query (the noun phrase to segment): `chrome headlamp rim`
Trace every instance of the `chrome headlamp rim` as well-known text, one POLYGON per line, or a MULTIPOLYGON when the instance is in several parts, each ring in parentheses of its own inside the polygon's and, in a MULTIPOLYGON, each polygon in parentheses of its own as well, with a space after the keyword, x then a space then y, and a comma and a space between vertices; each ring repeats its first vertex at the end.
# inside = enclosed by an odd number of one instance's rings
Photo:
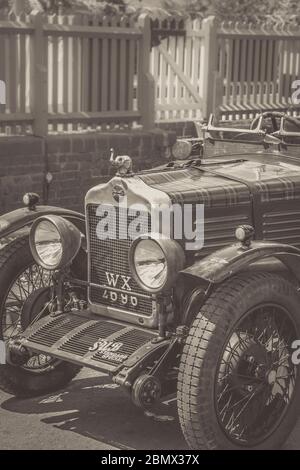
POLYGON ((157 294, 168 291, 173 287, 180 270, 185 266, 185 257, 184 250, 177 241, 163 236, 162 234, 149 233, 147 234, 142 234, 133 241, 129 251, 129 266, 134 279, 141 288, 145 291, 152 294, 157 294), (165 256, 167 273, 164 281, 161 286, 154 288, 144 283, 137 272, 134 256, 137 247, 140 242, 146 240, 150 240, 157 244, 165 256))
POLYGON ((39 202, 40 198, 38 194, 36 193, 28 192, 23 195, 23 204, 27 207, 32 210, 34 210, 36 206, 39 202))
POLYGON ((173 157, 177 160, 187 160, 191 155, 193 148, 192 144, 189 140, 185 139, 178 139, 172 147, 172 153, 173 157))
POLYGON ((81 246, 82 236, 78 228, 69 221, 60 216, 54 215, 44 215, 37 218, 32 224, 29 235, 29 242, 32 255, 36 263, 45 269, 53 271, 64 268, 71 264, 71 263, 78 253, 81 246), (35 234, 38 227, 41 223, 45 221, 53 225, 59 234, 60 236, 60 242, 62 246, 62 253, 57 263, 52 265, 45 263, 38 253, 36 246, 35 234))

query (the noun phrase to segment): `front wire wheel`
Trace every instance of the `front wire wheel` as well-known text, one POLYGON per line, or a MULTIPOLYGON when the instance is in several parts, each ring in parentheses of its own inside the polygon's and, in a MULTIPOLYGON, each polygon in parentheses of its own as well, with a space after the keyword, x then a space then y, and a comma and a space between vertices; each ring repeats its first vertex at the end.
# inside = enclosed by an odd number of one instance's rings
POLYGON ((294 425, 299 407, 296 397, 299 393, 299 374, 291 359, 292 353, 291 346, 294 340, 300 338, 299 294, 293 285, 281 277, 268 274, 258 273, 254 275, 240 275, 226 282, 214 292, 203 307, 193 323, 182 354, 178 382, 178 408, 181 425, 186 439, 190 447, 197 449, 212 449, 275 448, 282 445, 294 425))
POLYGON ((219 372, 217 377, 215 391, 215 405, 220 424, 230 439, 240 445, 244 444, 252 447, 266 439, 279 424, 291 401, 294 391, 297 371, 296 366, 291 363, 290 347, 296 336, 296 329, 287 311, 277 304, 265 304, 251 310, 236 324, 234 332, 227 343, 221 359, 217 367, 219 372))
MULTIPOLYGON (((50 293, 52 281, 51 273, 35 264, 31 253, 27 236, 12 242, 0 250, 0 340, 7 342, 11 339, 18 336, 25 328, 42 314, 49 314, 51 310, 51 300, 50 293), (41 298, 45 299, 35 318, 31 316, 31 298, 40 292, 42 293, 41 298)), ((48 355, 42 354, 34 354, 23 366, 14 366, 10 364, 0 365, 0 389, 17 396, 34 396, 58 390, 68 384, 79 371, 80 367, 71 363, 60 361, 48 355)))
MULTIPOLYGON (((52 282, 51 272, 33 263, 24 270, 23 268, 12 283, 3 302, 4 306, 3 310, 3 314, 1 318, 1 335, 3 340, 7 342, 22 333, 23 329, 22 321, 21 317, 23 308, 25 303, 34 292, 40 289, 51 288, 52 282)), ((37 354, 30 357, 26 363, 22 365, 22 368, 29 370, 35 373, 43 372, 53 365, 56 361, 51 356, 43 354, 37 354)))

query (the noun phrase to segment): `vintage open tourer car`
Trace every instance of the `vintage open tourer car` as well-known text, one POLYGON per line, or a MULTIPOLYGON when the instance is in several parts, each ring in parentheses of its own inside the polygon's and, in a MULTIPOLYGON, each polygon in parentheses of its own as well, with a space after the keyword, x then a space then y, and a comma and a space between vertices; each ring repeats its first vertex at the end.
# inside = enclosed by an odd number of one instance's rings
POLYGON ((127 389, 135 405, 148 409, 172 394, 177 394, 179 420, 188 445, 195 449, 262 449, 277 448, 283 444, 297 420, 300 403, 300 352, 300 121, 287 115, 273 112, 259 115, 249 129, 215 126, 212 119, 200 129, 205 139, 184 139, 175 144, 172 159, 160 167, 134 174, 129 156, 112 158, 117 176, 89 190, 85 200, 85 215, 61 208, 38 205, 38 195, 29 193, 24 196, 24 207, 0 217, 0 236, 12 239, 0 251, 0 338, 6 352, 1 357, 0 388, 18 396, 30 396, 44 393, 64 387, 83 366, 110 374, 111 380, 127 389))

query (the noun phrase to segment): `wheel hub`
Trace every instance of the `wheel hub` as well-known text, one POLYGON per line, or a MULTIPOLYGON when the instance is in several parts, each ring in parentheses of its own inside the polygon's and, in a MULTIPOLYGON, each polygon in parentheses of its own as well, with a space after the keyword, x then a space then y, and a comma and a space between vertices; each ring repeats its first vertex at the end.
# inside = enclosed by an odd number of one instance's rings
POLYGON ((254 309, 237 325, 227 343, 219 366, 217 404, 219 419, 226 434, 234 441, 253 443, 265 439, 280 422, 292 395, 295 386, 296 370, 289 353, 289 346, 296 336, 295 329, 284 308, 271 306, 254 309))
POLYGON ((242 395, 251 392, 260 387, 262 381, 265 380, 266 370, 266 351, 264 347, 247 334, 244 333, 240 335, 233 335, 230 342, 230 350, 227 354, 227 367, 223 367, 223 375, 231 373, 231 385, 236 388, 237 392, 242 395))
POLYGON ((159 380, 154 376, 149 375, 145 374, 139 377, 135 382, 132 389, 132 398, 135 405, 142 408, 147 408, 151 406, 156 403, 159 399, 161 395, 161 384, 159 380))
MULTIPOLYGON (((47 315, 49 311, 50 291, 49 287, 42 287, 35 290, 30 294, 28 296, 23 305, 20 317, 21 332, 25 331, 34 321, 47 315)), ((51 368, 54 361, 51 356, 42 354, 35 354, 29 353, 28 349, 24 347, 17 337, 15 337, 10 339, 8 343, 9 361, 14 365, 21 366, 25 369, 29 369, 37 372, 45 367, 51 368)))
POLYGON ((267 375, 266 380, 267 378, 267 382, 271 385, 273 385, 276 381, 277 375, 277 371, 275 370, 271 370, 267 375))
POLYGON ((32 292, 24 302, 21 314, 21 324, 23 332, 38 316, 40 318, 48 313, 47 305, 49 302, 49 287, 45 287, 36 290, 32 292))

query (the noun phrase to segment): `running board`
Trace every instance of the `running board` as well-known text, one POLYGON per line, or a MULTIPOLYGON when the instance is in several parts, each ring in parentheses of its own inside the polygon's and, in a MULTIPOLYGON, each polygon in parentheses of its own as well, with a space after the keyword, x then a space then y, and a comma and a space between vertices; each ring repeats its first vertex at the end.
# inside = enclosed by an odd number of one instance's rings
POLYGON ((43 353, 64 360, 94 369, 113 374, 117 372, 121 366, 127 364, 131 367, 152 350, 157 348, 157 344, 153 341, 158 335, 154 332, 119 322, 108 320, 93 314, 87 311, 60 314, 59 316, 48 316, 38 321, 25 330, 21 339, 21 343, 24 347, 33 352, 43 353))

